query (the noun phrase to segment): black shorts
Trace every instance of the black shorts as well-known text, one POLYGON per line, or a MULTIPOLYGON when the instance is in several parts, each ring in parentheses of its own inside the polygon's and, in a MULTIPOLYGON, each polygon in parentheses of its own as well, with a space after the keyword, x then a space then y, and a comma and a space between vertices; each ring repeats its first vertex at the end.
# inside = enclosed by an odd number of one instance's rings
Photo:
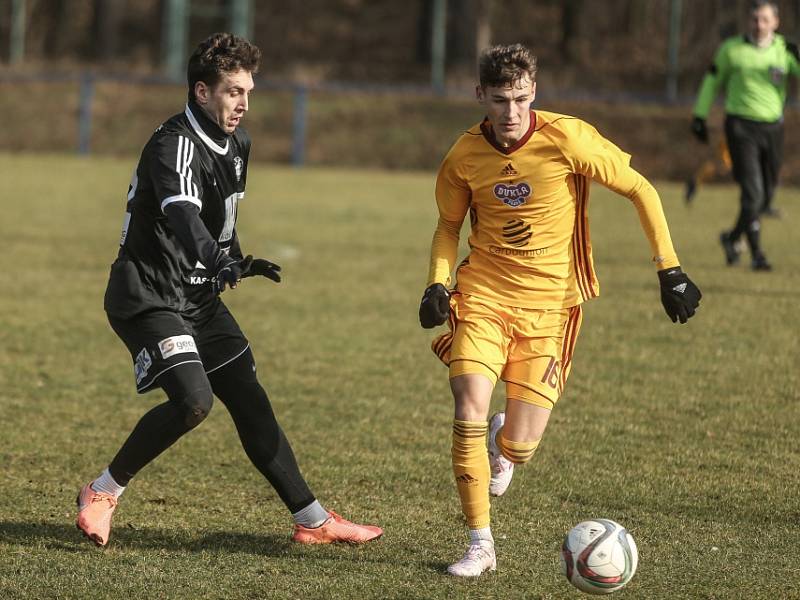
POLYGON ((187 363, 200 363, 208 374, 231 362, 247 350, 249 343, 231 314, 221 300, 217 300, 216 305, 211 307, 199 321, 190 320, 176 312, 165 310, 155 310, 139 314, 130 319, 121 319, 108 315, 110 326, 126 345, 132 355, 137 392, 144 393, 158 387, 158 376, 179 365, 187 363))

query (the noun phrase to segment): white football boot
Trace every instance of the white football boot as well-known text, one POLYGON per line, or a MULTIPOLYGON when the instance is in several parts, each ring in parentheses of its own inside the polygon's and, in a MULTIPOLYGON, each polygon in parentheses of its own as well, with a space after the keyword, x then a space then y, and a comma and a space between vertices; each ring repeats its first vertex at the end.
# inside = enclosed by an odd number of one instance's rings
POLYGON ((469 545, 463 557, 457 562, 451 565, 447 569, 447 573, 453 576, 460 577, 475 577, 479 576, 486 571, 496 571, 496 558, 493 541, 481 540, 469 545))
POLYGON ((503 427, 505 420, 505 412, 498 412, 491 417, 489 424, 489 433, 488 450, 491 474, 489 489, 490 495, 495 497, 503 495, 509 486, 513 476, 514 464, 503 456, 496 442, 496 436, 499 429, 503 427))

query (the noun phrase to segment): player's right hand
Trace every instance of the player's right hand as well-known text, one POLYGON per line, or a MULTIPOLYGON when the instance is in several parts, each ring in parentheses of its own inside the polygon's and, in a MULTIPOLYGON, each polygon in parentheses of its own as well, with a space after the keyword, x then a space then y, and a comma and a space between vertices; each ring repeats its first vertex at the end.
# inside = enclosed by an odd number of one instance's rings
POLYGON ((709 140, 708 132, 705 119, 695 116, 692 121, 691 126, 691 131, 696 138, 702 143, 707 144, 709 140))
POLYGON ((216 296, 225 291, 226 287, 235 288, 242 277, 242 271, 239 262, 227 256, 225 261, 212 280, 212 289, 216 296))
POLYGON ((419 317, 420 323, 423 328, 429 329, 442 324, 446 321, 449 315, 450 308, 449 306, 450 294, 444 285, 436 283, 428 287, 425 291, 422 298, 419 310, 419 317))

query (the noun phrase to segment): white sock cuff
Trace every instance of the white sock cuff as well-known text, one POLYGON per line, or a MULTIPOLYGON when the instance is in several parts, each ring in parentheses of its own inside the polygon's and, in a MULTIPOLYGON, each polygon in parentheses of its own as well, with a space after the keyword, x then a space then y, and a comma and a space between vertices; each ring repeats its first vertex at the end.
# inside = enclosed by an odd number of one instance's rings
POLYGON ((91 486, 95 491, 108 494, 116 498, 120 497, 126 488, 126 486, 121 486, 115 481, 108 468, 106 468, 97 479, 92 482, 91 486))
POLYGON ((479 529, 470 529, 469 531, 470 539, 471 543, 476 543, 482 541, 488 541, 493 544, 494 542, 490 527, 486 527, 479 529))
POLYGON ((315 528, 320 526, 329 518, 329 514, 316 499, 311 504, 292 515, 296 523, 308 528, 315 528))

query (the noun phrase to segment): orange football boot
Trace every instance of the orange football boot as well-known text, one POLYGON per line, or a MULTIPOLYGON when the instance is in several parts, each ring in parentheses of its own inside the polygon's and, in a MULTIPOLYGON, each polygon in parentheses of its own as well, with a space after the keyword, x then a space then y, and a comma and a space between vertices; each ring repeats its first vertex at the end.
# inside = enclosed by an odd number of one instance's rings
POLYGON ((99 546, 105 546, 108 542, 112 516, 117 504, 117 499, 111 495, 95 491, 90 484, 86 484, 81 490, 77 498, 78 512, 76 523, 77 528, 82 531, 85 536, 99 546))
POLYGON ((361 525, 350 522, 332 511, 329 511, 329 518, 320 526, 316 528, 309 528, 295 523, 292 541, 304 544, 325 544, 341 542, 355 544, 363 543, 382 537, 383 531, 379 526, 361 525))

